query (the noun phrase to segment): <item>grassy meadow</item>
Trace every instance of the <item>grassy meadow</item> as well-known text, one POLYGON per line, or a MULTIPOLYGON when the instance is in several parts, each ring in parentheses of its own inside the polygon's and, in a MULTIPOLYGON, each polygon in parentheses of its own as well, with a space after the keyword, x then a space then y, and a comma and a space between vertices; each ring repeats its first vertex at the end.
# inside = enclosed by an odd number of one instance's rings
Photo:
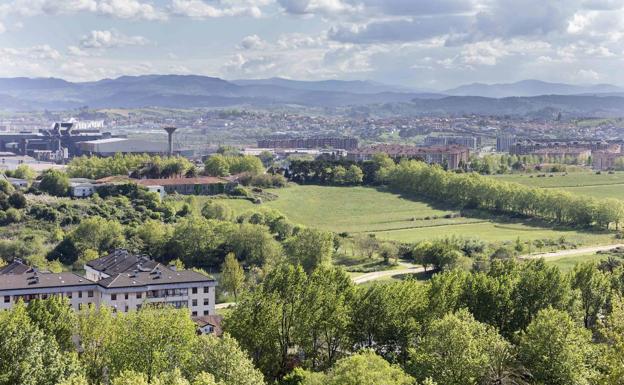
POLYGON ((545 188, 555 188, 568 191, 574 194, 584 195, 599 198, 609 198, 624 199, 624 172, 616 172, 612 174, 605 172, 598 174, 594 172, 575 172, 573 173, 546 173, 547 177, 537 177, 536 174, 517 174, 494 176, 494 178, 501 180, 518 183, 530 186, 545 188))
MULTIPOLYGON (((427 203, 403 198, 399 195, 384 190, 367 187, 342 187, 301 185, 293 185, 287 188, 267 190, 278 197, 274 200, 266 201, 260 205, 255 205, 245 199, 223 199, 238 214, 261 207, 276 208, 294 222, 308 226, 337 232, 360 233, 374 233, 380 239, 408 242, 452 236, 465 237, 476 237, 488 242, 513 242, 519 237, 521 241, 553 239, 564 237, 569 242, 586 245, 597 244, 607 244, 614 241, 613 234, 589 232, 538 225, 527 222, 501 222, 491 219, 462 217, 444 218, 449 215, 458 214, 456 210, 434 207, 427 203)), ((198 211, 208 197, 196 197, 195 204, 198 211)))

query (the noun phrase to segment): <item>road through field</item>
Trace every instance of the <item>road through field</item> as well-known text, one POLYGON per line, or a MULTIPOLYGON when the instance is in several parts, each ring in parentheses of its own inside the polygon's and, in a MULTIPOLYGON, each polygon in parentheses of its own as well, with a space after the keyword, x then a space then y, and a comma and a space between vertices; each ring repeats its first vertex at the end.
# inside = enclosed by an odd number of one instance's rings
POLYGON ((525 259, 537 259, 542 258, 546 259, 558 257, 571 256, 577 255, 588 254, 597 252, 602 251, 608 251, 620 247, 624 247, 624 242, 619 244, 615 244, 598 246, 587 247, 574 249, 562 250, 557 251, 553 252, 534 254, 520 256, 520 258, 525 259))

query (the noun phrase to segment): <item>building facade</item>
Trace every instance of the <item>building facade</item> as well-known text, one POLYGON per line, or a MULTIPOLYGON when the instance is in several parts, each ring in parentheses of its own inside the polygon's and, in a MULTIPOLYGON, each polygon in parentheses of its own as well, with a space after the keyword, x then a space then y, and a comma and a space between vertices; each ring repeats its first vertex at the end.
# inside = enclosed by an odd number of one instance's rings
POLYGON ((374 155, 379 153, 383 153, 395 159, 407 158, 408 159, 419 159, 431 164, 437 164, 444 165, 449 169, 456 169, 460 167, 462 163, 466 164, 469 160, 469 156, 470 152, 468 148, 456 145, 444 146, 436 146, 424 147, 394 144, 380 144, 348 152, 347 159, 355 161, 366 161, 371 160, 374 155))
POLYGON ((320 148, 331 148, 338 149, 353 150, 358 148, 358 141, 356 138, 348 137, 324 137, 322 138, 292 138, 270 139, 266 139, 258 140, 257 146, 260 148, 286 148, 295 149, 299 148, 301 149, 305 148, 309 149, 320 148))
POLYGON ((0 270, 0 310, 9 309, 20 300, 26 303, 34 299, 44 299, 54 296, 61 296, 68 299, 73 309, 80 310, 88 306, 108 306, 115 312, 124 312, 135 311, 146 305, 153 304, 165 305, 180 309, 188 309, 191 316, 209 316, 215 314, 215 298, 216 281, 212 278, 191 270, 180 270, 160 264, 144 256, 136 256, 124 250, 117 250, 109 255, 90 262, 85 266, 86 277, 69 272, 57 273, 40 272, 24 265, 17 261, 0 270))

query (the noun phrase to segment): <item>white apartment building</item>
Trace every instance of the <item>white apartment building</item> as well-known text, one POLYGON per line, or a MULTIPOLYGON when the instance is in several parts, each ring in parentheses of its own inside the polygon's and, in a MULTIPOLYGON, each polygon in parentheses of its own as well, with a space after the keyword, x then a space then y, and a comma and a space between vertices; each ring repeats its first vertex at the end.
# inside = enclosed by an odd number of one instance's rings
POLYGON ((16 261, 0 270, 0 310, 11 308, 20 299, 26 302, 38 298, 44 299, 56 295, 68 298, 73 309, 79 310, 87 306, 96 306, 105 305, 110 307, 116 312, 127 312, 140 309, 143 305, 158 303, 180 308, 187 308, 192 317, 215 315, 215 295, 216 281, 202 274, 189 270, 176 270, 160 264, 144 256, 136 256, 124 250, 117 250, 108 256, 89 262, 86 278, 71 272, 56 273, 38 272, 16 261))

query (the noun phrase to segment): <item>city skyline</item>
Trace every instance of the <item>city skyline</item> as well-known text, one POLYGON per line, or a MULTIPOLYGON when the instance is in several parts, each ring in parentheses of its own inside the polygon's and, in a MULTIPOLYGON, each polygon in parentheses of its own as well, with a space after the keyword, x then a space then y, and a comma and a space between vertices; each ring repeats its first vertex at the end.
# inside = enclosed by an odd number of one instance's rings
POLYGON ((527 1, 493 0, 445 0, 434 2, 398 0, 9 0, 0 3, 0 77, 57 77, 75 81, 87 81, 129 75, 154 74, 196 74, 231 79, 279 77, 302 80, 341 79, 346 80, 363 79, 413 88, 441 90, 468 83, 505 83, 527 79, 578 84, 603 83, 624 85, 624 75, 618 70, 624 62, 624 0, 527 1))

